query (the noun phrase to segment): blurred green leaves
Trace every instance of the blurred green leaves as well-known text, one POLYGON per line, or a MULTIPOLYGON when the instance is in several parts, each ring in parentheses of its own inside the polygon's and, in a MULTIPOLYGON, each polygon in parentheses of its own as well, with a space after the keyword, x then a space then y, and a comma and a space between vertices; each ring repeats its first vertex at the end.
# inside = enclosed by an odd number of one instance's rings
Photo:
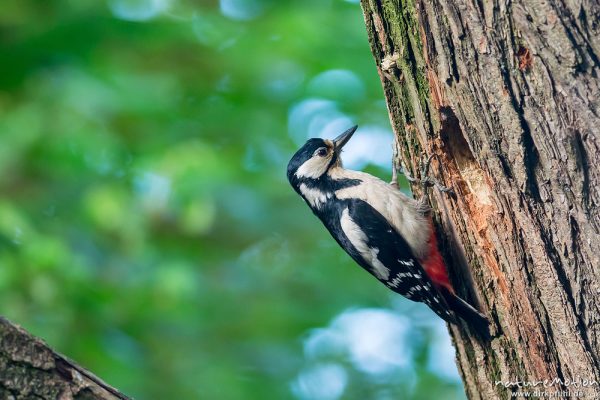
MULTIPOLYGON (((3 61, 0 88, 0 312, 46 339, 50 344, 133 396, 146 399, 319 399, 456 398, 464 396, 451 364, 432 368, 428 342, 447 350, 446 336, 423 307, 399 299, 348 260, 288 185, 285 176, 286 161, 308 134, 333 134, 355 122, 363 126, 355 149, 344 156, 358 166, 371 162, 385 167, 391 134, 378 78, 369 50, 361 11, 356 3, 339 0, 311 1, 222 0, 218 2, 150 0, 109 0, 95 3, 57 0, 7 2, 0 17, 0 55, 3 61), (332 342, 317 357, 306 350, 315 329, 338 329, 339 318, 363 310, 378 310, 383 321, 412 321, 402 313, 427 322, 409 327, 414 334, 393 336, 407 348, 405 366, 384 376, 367 373, 352 358, 347 342, 332 342), (332 384, 319 393, 314 384, 323 381, 332 384)), ((386 178, 387 172, 371 164, 370 170, 386 178)))

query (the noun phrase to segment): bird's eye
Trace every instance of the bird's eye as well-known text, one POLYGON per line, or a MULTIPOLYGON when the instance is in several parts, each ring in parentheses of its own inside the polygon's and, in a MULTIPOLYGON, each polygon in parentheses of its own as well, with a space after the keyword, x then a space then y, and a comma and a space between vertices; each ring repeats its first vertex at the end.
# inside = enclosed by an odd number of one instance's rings
POLYGON ((317 155, 323 157, 327 155, 327 149, 323 147, 323 148, 318 149, 317 151, 317 155))

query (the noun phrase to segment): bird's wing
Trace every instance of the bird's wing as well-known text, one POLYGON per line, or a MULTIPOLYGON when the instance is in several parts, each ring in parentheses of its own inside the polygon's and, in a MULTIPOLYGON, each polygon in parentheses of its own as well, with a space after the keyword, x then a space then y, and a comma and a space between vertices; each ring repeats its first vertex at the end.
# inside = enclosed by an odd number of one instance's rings
POLYGON ((443 297, 435 287, 418 261, 413 255, 407 242, 389 223, 381 214, 367 203, 358 199, 354 199, 347 202, 347 207, 342 210, 341 219, 341 228, 353 248, 349 253, 363 266, 368 268, 371 273, 392 290, 414 301, 425 303, 442 318, 448 321, 454 321, 454 317, 443 297))

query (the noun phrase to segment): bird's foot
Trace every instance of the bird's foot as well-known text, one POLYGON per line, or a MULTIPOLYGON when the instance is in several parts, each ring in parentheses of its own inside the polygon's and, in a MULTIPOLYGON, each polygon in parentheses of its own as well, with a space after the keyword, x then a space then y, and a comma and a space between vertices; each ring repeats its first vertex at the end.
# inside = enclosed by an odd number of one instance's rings
POLYGON ((399 190, 398 177, 399 173, 400 174, 404 175, 409 182, 413 183, 419 180, 410 175, 404 167, 403 161, 398 154, 396 143, 394 143, 393 146, 392 172, 392 179, 389 184, 393 186, 399 190))
POLYGON ((420 161, 421 173, 421 180, 420 182, 423 188, 424 193, 426 193, 428 188, 433 187, 437 189, 441 192, 450 194, 451 195, 456 195, 453 189, 444 185, 440 183, 438 179, 434 177, 429 174, 430 165, 433 158, 438 158, 438 162, 440 157, 436 154, 431 154, 426 160, 422 157, 420 161))
POLYGON ((389 184, 399 189, 398 176, 400 174, 404 175, 409 182, 414 183, 420 183, 423 188, 423 192, 426 193, 429 187, 435 187, 441 192, 447 193, 451 195, 455 194, 452 188, 445 186, 439 182, 439 180, 434 177, 429 175, 430 166, 433 159, 437 157, 439 161, 439 156, 435 154, 430 155, 426 160, 422 157, 420 161, 421 178, 420 180, 411 176, 407 171, 400 156, 398 154, 397 147, 394 142, 393 149, 392 172, 392 179, 389 184))

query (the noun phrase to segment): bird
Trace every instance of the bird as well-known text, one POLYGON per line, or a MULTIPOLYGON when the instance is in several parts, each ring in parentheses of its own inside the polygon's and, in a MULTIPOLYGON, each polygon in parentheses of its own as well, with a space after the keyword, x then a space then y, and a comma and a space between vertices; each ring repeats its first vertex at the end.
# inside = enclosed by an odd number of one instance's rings
POLYGON ((391 184, 370 174, 344 168, 341 158, 341 151, 359 127, 354 126, 333 139, 311 138, 292 156, 287 167, 287 176, 289 183, 321 221, 333 238, 352 259, 391 290, 413 301, 424 303, 440 317, 449 323, 458 324, 457 316, 475 327, 486 327, 489 323, 486 317, 456 294, 450 282, 447 269, 439 249, 427 202, 407 196, 398 189, 396 169, 391 184))

